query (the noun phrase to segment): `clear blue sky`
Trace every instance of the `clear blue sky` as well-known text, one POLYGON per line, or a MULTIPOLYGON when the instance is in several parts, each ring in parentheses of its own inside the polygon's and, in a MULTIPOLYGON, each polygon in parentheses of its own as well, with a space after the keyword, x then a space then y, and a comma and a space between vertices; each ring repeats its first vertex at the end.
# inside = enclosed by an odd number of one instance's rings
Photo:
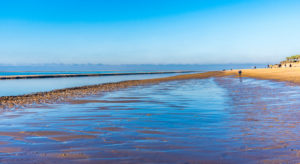
POLYGON ((300 53, 300 1, 294 0, 9 0, 0 2, 0 63, 5 64, 57 63, 93 63, 116 64, 200 64, 207 63, 211 64, 222 63, 275 63, 281 60, 286 56, 300 53))

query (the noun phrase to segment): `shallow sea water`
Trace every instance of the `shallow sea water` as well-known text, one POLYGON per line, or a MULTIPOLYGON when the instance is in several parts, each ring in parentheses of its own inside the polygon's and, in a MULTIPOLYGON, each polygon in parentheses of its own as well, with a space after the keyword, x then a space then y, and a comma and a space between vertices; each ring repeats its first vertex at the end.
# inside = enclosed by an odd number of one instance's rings
POLYGON ((55 78, 47 78, 25 79, 0 80, 0 96, 14 96, 34 93, 39 92, 51 91, 51 90, 67 88, 84 86, 89 85, 93 85, 107 83, 123 81, 128 80, 138 80, 145 79, 158 78, 179 75, 184 73, 166 73, 164 74, 154 74, 132 75, 125 75, 103 76, 99 76, 77 77, 55 78))
POLYGON ((0 163, 6 163, 144 163, 288 163, 299 163, 300 151, 300 118, 300 87, 281 82, 275 82, 245 78, 241 79, 228 77, 219 77, 217 78, 177 81, 161 83, 157 85, 138 86, 88 97, 74 99, 66 103, 37 105, 37 107, 2 113, 0 117, 0 163))

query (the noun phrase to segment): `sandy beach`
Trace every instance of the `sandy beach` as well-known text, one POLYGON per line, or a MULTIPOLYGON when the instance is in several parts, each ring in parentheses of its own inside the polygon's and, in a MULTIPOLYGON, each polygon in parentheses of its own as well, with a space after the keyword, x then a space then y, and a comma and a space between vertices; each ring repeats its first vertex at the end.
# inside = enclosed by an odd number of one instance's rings
POLYGON ((296 141, 298 137, 299 114, 298 109, 300 105, 297 100, 300 95, 300 86, 286 86, 285 81, 300 84, 300 68, 279 68, 277 69, 242 69, 242 83, 239 78, 238 70, 218 71, 141 80, 132 80, 79 87, 69 88, 18 96, 0 97, 1 107, 11 112, 3 112, 1 116, 0 147, 1 157, 0 162, 7 163, 26 163, 28 159, 37 163, 41 161, 65 163, 75 162, 80 163, 117 163, 121 161, 127 163, 153 162, 162 163, 220 163, 241 163, 250 162, 272 163, 299 162, 298 158, 300 149, 296 141), (278 154, 283 154, 279 159, 278 154))
MULTIPOLYGON (((38 104, 21 109, 0 113, 0 163, 111 163, 299 163, 300 146, 298 142, 299 134, 299 109, 300 87, 288 85, 284 82, 280 82, 269 80, 260 80, 252 78, 243 78, 242 82, 233 76, 234 70, 229 75, 222 71, 147 80, 136 80, 102 85, 68 89, 36 95, 20 96, 20 100, 31 102, 45 100, 55 102, 38 104), (60 98, 57 103, 56 98, 60 98)), ((12 97, 11 102, 16 101, 19 97, 12 97)))
MULTIPOLYGON (((242 72, 242 77, 246 77, 259 79, 270 80, 282 81, 300 84, 300 67, 294 67, 290 68, 276 68, 270 69, 272 68, 256 69, 243 69, 242 72)), ((238 70, 227 70, 229 71, 224 71, 224 76, 229 75, 234 75, 238 76, 238 70)))
POLYGON ((0 164, 53 164, 130 164, 218 164, 253 164, 300 163, 300 66, 299 29, 300 1, 290 0, 279 1, 259 0, 248 1, 242 0, 229 1, 189 0, 137 1, 46 1, 3 1, 0 6, 0 59, 0 164))
MULTIPOLYGON (((111 91, 119 89, 128 87, 141 85, 152 84, 163 82, 180 80, 195 79, 200 79, 214 77, 226 76, 230 76, 239 77, 238 70, 228 70, 226 71, 216 71, 201 73, 180 75, 168 77, 151 79, 141 80, 133 80, 125 81, 114 83, 110 83, 95 85, 62 89, 45 92, 40 92, 32 94, 23 95, 17 96, 8 96, 0 97, 0 107, 4 109, 15 108, 21 108, 25 106, 29 106, 33 104, 38 104, 55 102, 62 101, 68 101, 65 99, 76 97, 80 97, 88 95, 101 94, 101 92, 111 91)), ((284 68, 262 69, 242 69, 242 77, 255 78, 257 79, 272 80, 289 82, 293 83, 300 84, 300 68, 296 67, 292 68, 284 68)))

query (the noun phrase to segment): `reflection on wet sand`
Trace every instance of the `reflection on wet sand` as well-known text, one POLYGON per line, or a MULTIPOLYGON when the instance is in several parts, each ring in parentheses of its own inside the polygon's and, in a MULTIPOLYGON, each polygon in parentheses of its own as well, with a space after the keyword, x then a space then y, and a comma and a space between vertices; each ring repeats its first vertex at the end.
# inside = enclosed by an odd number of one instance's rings
POLYGON ((138 86, 104 94, 73 99, 63 104, 52 104, 8 112, 4 112, 0 117, 0 163, 6 163, 141 163, 255 163, 297 163, 300 156, 299 132, 300 102, 300 87, 274 82, 244 78, 241 84, 238 78, 224 77, 216 77, 216 78, 176 81, 147 86, 138 86))
POLYGON ((74 104, 79 104, 94 103, 133 103, 140 102, 136 100, 132 100, 116 101, 100 100, 71 100, 67 102, 74 104))
POLYGON ((228 94, 230 98, 228 103, 230 107, 228 110, 231 116, 230 121, 232 132, 237 134, 234 139, 244 144, 239 149, 239 150, 248 154, 252 154, 252 158, 258 160, 263 158, 262 162, 267 163, 275 163, 298 162, 299 153, 295 153, 294 148, 299 149, 299 145, 295 142, 299 137, 298 129, 300 121, 298 119, 300 115, 300 103, 294 100, 300 97, 300 88, 295 86, 288 86, 284 83, 277 83, 261 80, 245 79, 246 83, 238 85, 233 78, 217 78, 218 85, 228 89, 228 94))

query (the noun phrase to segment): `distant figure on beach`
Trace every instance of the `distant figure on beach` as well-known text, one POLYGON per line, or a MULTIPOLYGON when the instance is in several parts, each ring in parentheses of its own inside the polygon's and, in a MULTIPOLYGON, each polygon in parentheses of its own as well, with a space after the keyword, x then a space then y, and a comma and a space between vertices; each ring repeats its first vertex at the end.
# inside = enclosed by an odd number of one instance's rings
POLYGON ((278 66, 280 69, 282 65, 280 64, 278 66))
POLYGON ((289 67, 292 67, 292 64, 290 64, 289 67))
POLYGON ((242 73, 242 71, 241 70, 238 71, 239 75, 240 77, 242 73))
POLYGON ((254 69, 256 69, 256 66, 254 66, 254 69))
POLYGON ((241 83, 242 81, 242 76, 241 78, 242 72, 242 70, 240 70, 238 71, 239 75, 239 79, 241 83))

